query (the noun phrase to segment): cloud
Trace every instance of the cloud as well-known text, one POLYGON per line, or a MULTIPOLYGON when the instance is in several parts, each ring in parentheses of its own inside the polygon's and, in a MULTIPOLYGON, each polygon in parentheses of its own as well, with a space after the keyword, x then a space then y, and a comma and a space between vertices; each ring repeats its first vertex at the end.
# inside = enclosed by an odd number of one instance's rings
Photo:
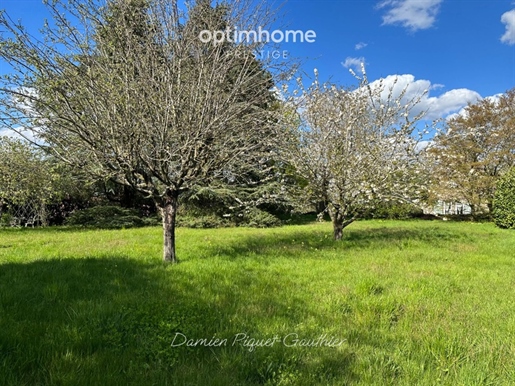
POLYGON ((365 64, 365 58, 363 57, 347 57, 344 62, 340 63, 346 68, 351 69, 355 72, 357 73, 361 73, 362 71, 362 64, 365 64))
MULTIPOLYGON (((466 108, 466 106, 465 106, 457 112, 449 115, 446 118, 447 122, 448 121, 459 116, 464 117, 462 118, 467 118, 468 114, 468 112, 466 108)), ((494 103, 496 103, 499 101, 503 94, 499 93, 494 95, 485 97, 484 99, 490 101, 494 103)))
MULTIPOLYGON (((15 120, 19 122, 25 121, 24 117, 34 117, 38 115, 34 107, 34 103, 38 98, 38 94, 36 88, 24 87, 20 87, 12 90, 19 96, 12 96, 11 102, 16 105, 17 114, 15 120)), ((33 143, 40 144, 45 143, 36 137, 39 129, 38 127, 19 126, 17 127, 8 125, 5 127, 0 129, 0 136, 8 137, 26 140, 33 143)))
POLYGON ((481 99, 480 93, 464 88, 454 89, 446 92, 440 96, 436 97, 428 97, 425 101, 428 108, 427 119, 435 119, 444 117, 454 112, 459 111, 465 107, 469 103, 474 103, 481 99))
POLYGON ((415 151, 417 153, 419 153, 424 150, 431 145, 431 141, 424 140, 422 141, 421 141, 416 144, 415 151))
POLYGON ((359 43, 355 45, 355 50, 360 50, 366 47, 368 44, 363 42, 359 42, 359 43))
POLYGON ((505 43, 509 45, 515 45, 515 9, 504 13, 501 17, 501 23, 505 24, 506 30, 504 34, 501 38, 501 42, 505 43))
POLYGON ((442 84, 431 84, 431 85, 430 89, 433 90, 435 90, 440 89, 446 87, 442 84))
POLYGON ((15 132, 9 129, 1 129, 0 127, 0 137, 8 137, 15 138, 13 137, 20 138, 21 138, 21 136, 15 132))
POLYGON ((444 0, 384 0, 377 5, 377 8, 389 8, 383 18, 383 25, 399 25, 408 28, 412 31, 427 29, 434 25, 441 4, 444 0))
POLYGON ((502 96, 506 94, 500 93, 497 94, 483 98, 485 99, 495 104, 496 104, 500 101, 502 96))
POLYGON ((0 137, 7 137, 19 139, 26 140, 33 143, 39 143, 42 141, 37 140, 35 136, 35 133, 31 130, 26 129, 22 128, 17 128, 16 131, 9 129, 5 128, 7 129, 0 129, 0 137))
POLYGON ((380 87, 381 81, 384 88, 382 96, 385 100, 391 88, 394 97, 400 96, 404 89, 406 89, 403 99, 404 103, 426 92, 411 114, 415 115, 423 111, 427 112, 423 119, 432 120, 446 117, 450 114, 457 113, 469 103, 474 103, 481 99, 480 93, 464 88, 450 90, 438 96, 430 96, 431 90, 442 87, 442 85, 432 85, 429 80, 415 80, 414 76, 410 74, 405 74, 401 75, 390 75, 380 80, 376 80, 370 83, 371 87, 380 87))

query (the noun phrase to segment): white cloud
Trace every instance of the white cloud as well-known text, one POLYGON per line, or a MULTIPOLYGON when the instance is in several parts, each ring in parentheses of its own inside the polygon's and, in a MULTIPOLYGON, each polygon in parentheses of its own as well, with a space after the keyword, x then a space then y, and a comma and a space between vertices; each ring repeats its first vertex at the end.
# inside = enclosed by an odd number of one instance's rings
POLYGON ((361 73, 362 71, 362 64, 365 64, 365 58, 363 57, 347 57, 344 62, 340 63, 346 68, 351 69, 356 73, 361 73))
MULTIPOLYGON (((17 96, 13 96, 12 100, 16 105, 19 121, 23 120, 19 117, 33 117, 37 115, 36 111, 34 109, 34 101, 38 99, 38 94, 35 88, 25 87, 20 87, 13 90, 19 95, 17 96)), ((8 127, 0 128, 0 136, 22 139, 35 143, 41 144, 43 142, 36 137, 38 130, 37 126, 30 129, 22 126, 14 127, 8 127)))
POLYGON ((504 34, 501 38, 501 42, 505 43, 509 45, 514 45, 515 43, 515 9, 512 10, 504 13, 501 17, 501 22, 506 25, 506 30, 504 34))
POLYGON ((1 129, 0 127, 0 137, 20 137, 17 133, 11 130, 7 129, 1 129))
POLYGON ((377 8, 389 8, 385 15, 383 15, 383 25, 400 25, 414 31, 431 28, 434 24, 441 4, 444 0, 384 0, 378 4, 377 8))
POLYGON ((426 100, 426 104, 428 108, 428 119, 434 119, 444 117, 454 112, 459 111, 469 103, 474 103, 481 99, 481 95, 474 91, 464 88, 454 89, 446 92, 440 96, 436 97, 428 97, 426 100))
MULTIPOLYGON (((446 118, 447 121, 457 117, 460 116, 466 118, 467 118, 468 115, 467 110, 465 105, 464 107, 457 112, 449 115, 446 118)), ((499 93, 494 95, 485 97, 484 99, 496 103, 498 102, 503 94, 499 93)))
POLYGON ((431 141, 423 140, 425 141, 422 141, 418 142, 415 148, 416 153, 418 153, 425 149, 429 146, 431 145, 431 141))
POLYGON ((365 48, 368 44, 363 42, 359 42, 359 43, 355 45, 355 49, 358 50, 365 48))
POLYGON ((495 104, 496 104, 500 101, 501 97, 505 94, 501 93, 499 93, 497 94, 483 98, 495 104))
MULTIPOLYGON (((426 94, 421 98, 420 102, 412 112, 415 115, 423 111, 427 112, 424 119, 433 120, 446 117, 450 114, 458 112, 469 103, 473 103, 481 99, 481 95, 474 91, 464 88, 450 90, 438 96, 430 96, 430 92, 436 87, 442 87, 440 84, 432 85, 429 80, 415 80, 414 76, 410 74, 405 74, 401 75, 390 75, 382 79, 384 89, 382 97, 386 98, 391 88, 393 97, 400 95, 405 88, 406 90, 403 101, 408 101, 422 94, 427 90, 426 94)), ((381 80, 370 82, 372 87, 379 87, 381 80)))
POLYGON ((433 90, 435 90, 440 89, 446 87, 442 84, 431 84, 431 85, 430 89, 433 90))
POLYGON ((41 142, 36 140, 35 135, 33 131, 22 128, 17 128, 16 131, 9 129, 0 129, 0 137, 7 137, 20 139, 27 140, 34 143, 38 143, 41 142))

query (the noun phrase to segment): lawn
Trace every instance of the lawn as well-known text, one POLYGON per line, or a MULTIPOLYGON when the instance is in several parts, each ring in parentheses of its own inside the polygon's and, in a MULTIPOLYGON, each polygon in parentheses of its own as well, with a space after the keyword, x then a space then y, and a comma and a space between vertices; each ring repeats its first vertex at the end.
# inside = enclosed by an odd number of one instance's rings
POLYGON ((0 385, 407 385, 515 385, 515 231, 500 230, 491 224, 408 221, 363 221, 346 228, 343 242, 332 242, 330 223, 263 229, 177 230, 179 265, 172 266, 161 263, 161 229, 147 228, 111 231, 65 229, 0 229, 0 385))

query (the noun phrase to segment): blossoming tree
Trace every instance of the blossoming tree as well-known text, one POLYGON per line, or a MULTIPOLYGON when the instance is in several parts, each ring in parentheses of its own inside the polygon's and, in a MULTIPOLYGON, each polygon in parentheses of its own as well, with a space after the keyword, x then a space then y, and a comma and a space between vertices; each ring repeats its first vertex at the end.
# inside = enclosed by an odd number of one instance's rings
POLYGON ((362 215, 364 211, 379 200, 395 200, 404 201, 417 200, 425 186, 424 170, 422 160, 423 152, 420 143, 428 128, 420 122, 424 115, 423 111, 415 113, 424 91, 413 97, 408 97, 407 87, 398 89, 396 83, 388 85, 384 80, 369 82, 363 65, 363 75, 357 88, 351 90, 329 83, 320 83, 315 69, 315 81, 308 87, 303 87, 299 81, 300 89, 290 100, 298 111, 301 124, 294 134, 294 146, 289 149, 291 163, 295 172, 304 182, 302 196, 314 202, 323 203, 323 212, 328 212, 332 221, 336 240, 342 239, 343 229, 362 215))

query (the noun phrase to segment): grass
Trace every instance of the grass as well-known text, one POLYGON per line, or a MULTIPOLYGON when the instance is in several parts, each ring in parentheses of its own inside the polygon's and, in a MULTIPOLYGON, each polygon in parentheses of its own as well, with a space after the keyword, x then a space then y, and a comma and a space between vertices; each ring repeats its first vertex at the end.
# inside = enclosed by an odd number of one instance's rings
POLYGON ((161 230, 148 228, 113 231, 79 231, 65 228, 0 230, 0 385, 411 385, 515 385, 515 301, 512 294, 515 283, 515 233, 486 224, 409 221, 365 221, 350 225, 341 243, 332 242, 330 224, 313 224, 261 230, 255 229, 178 230, 178 254, 182 262, 174 267, 161 263, 161 230), (333 343, 333 347, 321 345, 320 336, 333 343), (190 345, 178 343, 189 338, 190 345))

